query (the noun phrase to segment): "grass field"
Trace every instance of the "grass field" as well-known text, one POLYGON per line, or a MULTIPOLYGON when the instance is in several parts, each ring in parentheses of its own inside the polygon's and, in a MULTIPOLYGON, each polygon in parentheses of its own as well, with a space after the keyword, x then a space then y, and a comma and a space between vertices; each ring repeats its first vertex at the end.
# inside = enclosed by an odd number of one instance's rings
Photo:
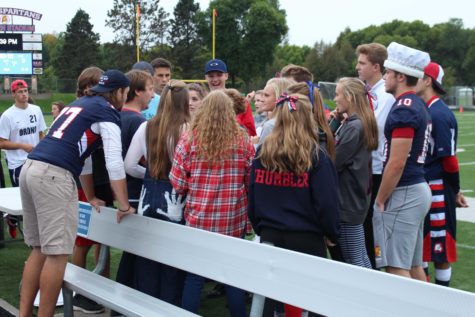
MULTIPOLYGON (((18 287, 24 262, 30 250, 20 241, 16 241, 7 243, 6 248, 0 249, 0 297, 18 308, 18 287)), ((459 261, 453 265, 453 270, 452 287, 471 292, 475 292, 475 224, 464 222, 458 222, 458 249, 459 261)), ((458 155, 461 168, 461 180, 462 188, 467 196, 475 197, 475 112, 466 112, 462 114, 456 113, 456 116, 459 123, 459 134, 458 147, 460 151, 458 155)), ((219 317, 228 315, 225 305, 225 299, 223 297, 215 299, 203 299, 200 314, 204 316, 219 317)), ((120 256, 120 251, 112 249, 112 258, 111 271, 115 273, 120 256)), ((2 157, 6 181, 9 183, 8 174, 2 157)), ((52 119, 51 115, 45 117, 48 126, 52 119)), ((92 267, 92 260, 89 258, 89 267, 92 267)), ((207 285, 208 289, 213 285, 207 285)))
MULTIPOLYGON (((51 112, 51 103, 58 101, 62 101, 66 104, 70 103, 76 98, 74 94, 54 93, 50 95, 44 95, 36 97, 37 96, 31 95, 34 100, 34 104, 39 105, 42 110, 42 112, 46 114, 51 112)), ((4 96, 0 100, 0 113, 4 112, 5 110, 13 104, 13 97, 9 98, 4 96)))

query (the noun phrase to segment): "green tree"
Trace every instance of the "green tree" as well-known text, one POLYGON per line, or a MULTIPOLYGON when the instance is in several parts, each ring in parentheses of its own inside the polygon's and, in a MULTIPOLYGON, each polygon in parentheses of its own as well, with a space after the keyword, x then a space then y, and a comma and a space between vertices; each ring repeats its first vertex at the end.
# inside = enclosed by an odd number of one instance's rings
POLYGON ((323 41, 315 43, 314 47, 307 56, 304 66, 305 66, 313 73, 315 81, 328 81, 333 82, 337 80, 338 78, 348 76, 355 76, 355 71, 354 67, 355 59, 355 50, 348 40, 340 38, 337 43, 333 44, 325 43, 323 41))
POLYGON ((285 66, 289 64, 304 65, 307 55, 310 53, 311 49, 309 46, 305 46, 291 45, 285 42, 285 44, 277 46, 275 52, 274 58, 274 62, 272 65, 274 71, 276 72, 281 70, 285 66))
POLYGON ((277 46, 283 39, 288 29, 285 16, 285 11, 279 8, 278 0, 244 0, 240 1, 226 0, 215 0, 210 3, 207 17, 208 27, 203 35, 207 43, 211 44, 211 25, 210 20, 212 9, 216 8, 218 14, 216 25, 216 57, 224 60, 228 66, 228 70, 232 85, 235 86, 239 78, 243 80, 248 90, 250 81, 266 71, 266 67, 272 63, 275 50, 277 46))
POLYGON ((61 91, 74 91, 77 77, 84 68, 92 65, 96 65, 99 61, 99 35, 93 32, 93 26, 89 21, 89 15, 83 10, 79 8, 72 20, 68 23, 66 31, 64 34, 64 44, 59 48, 57 58, 53 61, 56 75, 61 79, 62 86, 57 88, 61 91))
POLYGON ((450 19, 449 22, 435 25, 432 30, 437 35, 433 36, 437 39, 427 51, 431 54, 431 59, 441 64, 445 68, 450 68, 453 70, 455 77, 455 82, 458 84, 466 84, 475 83, 471 81, 472 75, 467 72, 473 72, 473 69, 467 68, 468 64, 464 64, 467 54, 470 50, 470 36, 473 30, 464 29, 462 20, 458 19, 450 19))
POLYGON ((38 85, 40 92, 51 91, 57 91, 57 77, 55 73, 54 61, 58 58, 58 53, 61 49, 63 45, 64 41, 64 37, 53 34, 48 33, 42 35, 43 47, 42 55, 43 61, 43 75, 39 77, 38 85))
POLYGON ((174 65, 174 73, 177 73, 186 79, 190 79, 202 77, 202 70, 203 66, 206 61, 206 57, 203 53, 202 40, 198 33, 199 28, 204 22, 204 15, 200 8, 199 4, 192 0, 180 0, 174 8, 174 18, 170 20, 170 32, 169 41, 172 47, 171 52, 174 65))
POLYGON ((110 69, 118 69, 125 72, 131 69, 133 65, 136 61, 136 53, 135 48, 129 45, 119 43, 115 42, 116 43, 105 43, 101 45, 100 50, 101 60, 100 67, 105 70, 110 69))
POLYGON ((106 21, 106 25, 112 28, 116 34, 115 41, 132 47, 136 47, 136 3, 140 2, 140 45, 141 49, 150 47, 156 44, 163 44, 165 40, 165 36, 168 28, 168 13, 161 7, 159 0, 132 0, 114 0, 113 8, 107 12, 108 19, 106 21))
MULTIPOLYGON (((475 85, 475 31, 471 30, 468 43, 468 49, 465 56, 462 66, 462 70, 464 73, 467 83, 471 83, 471 85, 475 85)), ((444 79, 444 85, 448 81, 444 79)))
POLYGON ((308 55, 305 64, 313 73, 317 80, 328 80, 347 75, 355 75, 353 68, 356 61, 356 56, 354 52, 357 46, 364 43, 377 42, 387 46, 393 41, 428 52, 432 60, 442 65, 445 71, 444 85, 448 87, 452 85, 475 85, 475 29, 465 29, 461 19, 450 19, 448 22, 437 24, 432 27, 419 20, 408 22, 396 20, 377 26, 372 25, 360 30, 352 31, 348 28, 341 32, 335 44, 316 43, 308 55))

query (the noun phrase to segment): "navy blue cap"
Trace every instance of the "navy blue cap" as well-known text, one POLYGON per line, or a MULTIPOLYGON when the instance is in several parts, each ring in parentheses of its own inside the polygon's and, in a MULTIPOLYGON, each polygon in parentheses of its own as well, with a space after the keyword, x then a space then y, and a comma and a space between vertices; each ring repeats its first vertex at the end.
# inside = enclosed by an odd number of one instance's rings
POLYGON ((144 61, 138 61, 140 62, 136 62, 132 67, 133 70, 140 70, 145 71, 153 76, 154 74, 154 70, 153 66, 149 63, 144 61))
POLYGON ((125 88, 130 85, 130 81, 122 72, 118 70, 112 69, 113 70, 108 70, 101 76, 97 85, 91 88, 91 91, 99 93, 108 92, 112 91, 119 88, 125 88))
POLYGON ((222 60, 218 59, 213 59, 209 61, 208 61, 205 66, 205 74, 214 71, 225 73, 227 73, 227 67, 225 63, 222 60))

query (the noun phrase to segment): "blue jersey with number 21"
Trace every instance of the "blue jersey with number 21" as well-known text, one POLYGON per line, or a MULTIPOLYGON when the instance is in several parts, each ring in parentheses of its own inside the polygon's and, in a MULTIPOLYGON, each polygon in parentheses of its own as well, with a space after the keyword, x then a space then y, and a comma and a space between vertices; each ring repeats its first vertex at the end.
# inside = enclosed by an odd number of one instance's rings
POLYGON ((27 158, 44 162, 61 167, 69 171, 77 178, 81 172, 86 158, 98 147, 102 144, 101 136, 91 131, 92 124, 102 122, 109 122, 117 124, 120 128, 120 116, 118 111, 102 97, 98 96, 85 96, 75 101, 63 109, 61 113, 53 123, 47 135, 34 149, 27 158))

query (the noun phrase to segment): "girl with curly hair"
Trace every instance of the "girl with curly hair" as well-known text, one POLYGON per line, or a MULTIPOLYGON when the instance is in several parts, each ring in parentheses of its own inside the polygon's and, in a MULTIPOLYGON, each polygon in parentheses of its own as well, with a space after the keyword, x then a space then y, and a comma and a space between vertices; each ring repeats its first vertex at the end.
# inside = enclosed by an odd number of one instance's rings
MULTIPOLYGON (((169 180, 178 194, 187 195, 187 199, 184 215, 186 225, 192 227, 238 238, 243 237, 246 228, 247 210, 248 175, 251 161, 254 155, 254 149, 245 130, 241 128, 237 122, 231 99, 222 91, 212 91, 203 101, 200 111, 196 115, 187 134, 182 137, 176 148, 169 180)), ((200 295, 205 279, 192 273, 187 273, 183 294, 182 303, 183 308, 197 314, 200 304, 200 295)), ((246 317, 245 291, 226 285, 226 293, 230 312, 233 317, 246 317)))

